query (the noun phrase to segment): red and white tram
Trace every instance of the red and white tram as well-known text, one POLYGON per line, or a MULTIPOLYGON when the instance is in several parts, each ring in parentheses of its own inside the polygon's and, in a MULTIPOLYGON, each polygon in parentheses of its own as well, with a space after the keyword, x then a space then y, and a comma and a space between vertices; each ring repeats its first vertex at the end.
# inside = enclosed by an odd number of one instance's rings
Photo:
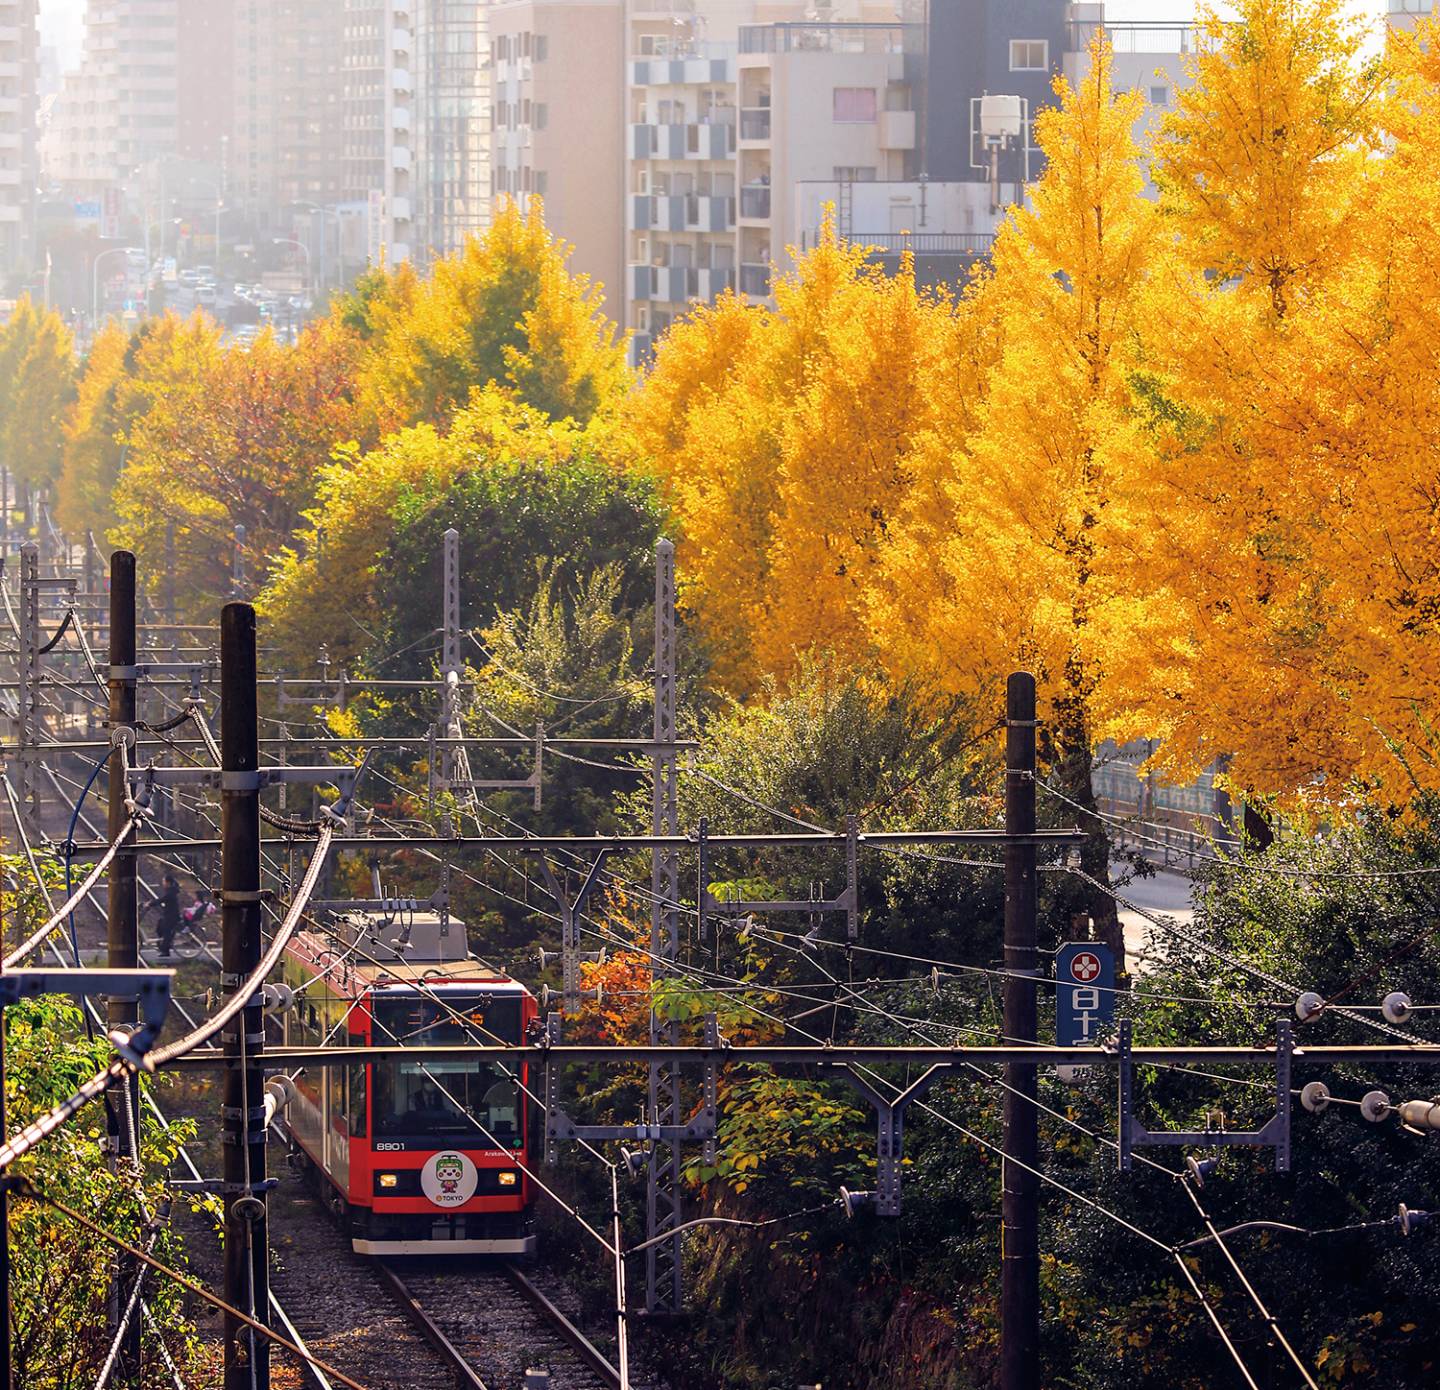
MULTIPOLYGON (((512 1069, 483 1059, 416 1059, 303 1069, 294 1079, 281 1117, 303 1162, 311 1165, 332 1208, 347 1225, 356 1251, 373 1255, 526 1254, 534 1249, 528 1100, 512 1069)), ((285 957, 283 981, 293 992, 293 1005, 276 1019, 289 1046, 444 1045, 480 1042, 520 1043, 538 1008, 527 988, 469 955, 463 923, 416 910, 383 917, 361 912, 295 935, 285 957)))

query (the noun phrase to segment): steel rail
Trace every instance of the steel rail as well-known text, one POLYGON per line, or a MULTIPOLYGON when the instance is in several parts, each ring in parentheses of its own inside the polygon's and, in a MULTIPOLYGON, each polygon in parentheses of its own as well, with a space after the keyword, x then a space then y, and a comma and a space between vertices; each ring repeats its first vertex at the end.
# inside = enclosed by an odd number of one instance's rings
POLYGON ((585 1335, 514 1263, 508 1262, 502 1265, 503 1271, 520 1293, 550 1322, 591 1371, 616 1390, 622 1386, 620 1372, 585 1335))
POLYGON ((383 1283, 420 1334, 448 1364, 462 1390, 490 1390, 474 1368, 419 1302, 403 1281, 388 1264, 377 1261, 374 1266, 383 1283))

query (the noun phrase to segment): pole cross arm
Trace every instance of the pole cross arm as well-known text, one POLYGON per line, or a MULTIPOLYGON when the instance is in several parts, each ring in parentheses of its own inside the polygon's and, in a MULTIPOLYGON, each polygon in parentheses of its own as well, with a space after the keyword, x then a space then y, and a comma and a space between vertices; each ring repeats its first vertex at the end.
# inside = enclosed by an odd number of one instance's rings
POLYGON ((896 1096, 886 1097, 868 1080, 848 1066, 838 1067, 840 1074, 875 1110, 877 1123, 876 1213, 880 1216, 899 1217, 901 1208, 901 1167, 903 1155, 903 1114, 911 1103, 919 1099, 952 1068, 949 1064, 936 1064, 896 1096))
POLYGON ((1170 1146, 1215 1147, 1241 1146, 1274 1148, 1276 1172, 1289 1172, 1291 1164, 1291 1078, 1294 1049, 1290 1022, 1283 1020, 1277 1026, 1277 1043, 1271 1058, 1275 1071, 1275 1113, 1258 1129, 1247 1131, 1225 1129, 1222 1122, 1197 1131, 1149 1129, 1134 1115, 1132 1021, 1125 1019, 1120 1022, 1116 1049, 1118 1067, 1118 1166, 1123 1172, 1132 1170, 1132 1150, 1137 1147, 1170 1146))
POLYGON ((379 897, 360 899, 312 899, 309 904, 311 910, 337 913, 362 912, 391 916, 401 913, 416 913, 427 909, 433 905, 433 899, 422 899, 414 897, 379 897))
POLYGON ((563 889, 543 850, 529 851, 537 857, 546 888, 559 908, 562 936, 562 1012, 570 1012, 573 1001, 579 997, 579 919, 602 877, 605 863, 611 850, 603 847, 598 853, 576 897, 572 900, 563 889))
POLYGON ((709 890, 709 851, 712 840, 705 817, 700 820, 696 837, 698 849, 698 877, 697 894, 701 941, 709 943, 709 916, 733 917, 755 913, 817 914, 824 912, 844 912, 846 916, 847 939, 853 941, 858 935, 859 894, 858 889, 858 847, 861 838, 856 817, 847 815, 843 835, 845 854, 846 888, 835 897, 800 900, 741 900, 720 899, 709 890))
POLYGON ((168 969, 57 969, 21 970, 0 974, 0 1007, 12 1005, 22 1000, 48 994, 67 994, 79 999, 97 995, 138 1002, 141 1019, 140 1027, 131 1034, 117 1028, 109 1033, 109 1040, 123 1059, 139 1069, 154 1070, 146 1056, 157 1040, 168 1015, 175 971, 168 969))
POLYGON ((146 769, 145 776, 160 786, 196 785, 234 791, 255 791, 266 787, 287 784, 308 784, 335 785, 344 793, 356 782, 358 770, 351 766, 291 766, 287 765, 248 771, 225 770, 211 767, 155 767, 146 769))

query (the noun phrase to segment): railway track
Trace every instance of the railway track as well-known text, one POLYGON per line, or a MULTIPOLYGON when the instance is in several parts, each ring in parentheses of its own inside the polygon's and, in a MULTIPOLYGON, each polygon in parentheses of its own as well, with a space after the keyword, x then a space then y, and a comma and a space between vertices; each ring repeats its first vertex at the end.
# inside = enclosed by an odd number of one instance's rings
POLYGON ((376 1269, 398 1306, 450 1367, 461 1390, 524 1390, 526 1369, 548 1370, 550 1390, 617 1390, 621 1383, 618 1371, 571 1320, 514 1264, 460 1266, 410 1263, 406 1267, 384 1262, 376 1269))

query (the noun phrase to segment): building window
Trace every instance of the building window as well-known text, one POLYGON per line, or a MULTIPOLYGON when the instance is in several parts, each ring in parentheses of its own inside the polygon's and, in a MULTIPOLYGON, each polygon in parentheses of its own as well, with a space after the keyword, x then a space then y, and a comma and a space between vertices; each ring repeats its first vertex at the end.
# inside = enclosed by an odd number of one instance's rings
POLYGON ((533 107, 533 128, 538 131, 542 131, 546 129, 548 122, 548 107, 546 103, 536 102, 533 107))
POLYGON ((533 176, 533 190, 537 195, 544 196, 548 190, 548 180, 546 172, 537 170, 533 176))
POLYGON ((533 52, 534 62, 544 62, 548 56, 548 36, 542 35, 536 35, 534 39, 533 52))
POLYGON ((1168 106, 1170 101, 1170 89, 1164 85, 1150 86, 1150 103, 1155 106, 1168 106))
POLYGON ((833 120, 838 123, 873 123, 877 118, 877 94, 875 88, 854 88, 845 87, 833 89, 833 120))
POLYGON ((877 175, 877 168, 873 166, 833 166, 833 176, 836 182, 875 182, 877 175))
POLYGON ((1045 71, 1049 68, 1048 51, 1048 40, 1024 40, 1010 40, 1010 71, 1045 71))

